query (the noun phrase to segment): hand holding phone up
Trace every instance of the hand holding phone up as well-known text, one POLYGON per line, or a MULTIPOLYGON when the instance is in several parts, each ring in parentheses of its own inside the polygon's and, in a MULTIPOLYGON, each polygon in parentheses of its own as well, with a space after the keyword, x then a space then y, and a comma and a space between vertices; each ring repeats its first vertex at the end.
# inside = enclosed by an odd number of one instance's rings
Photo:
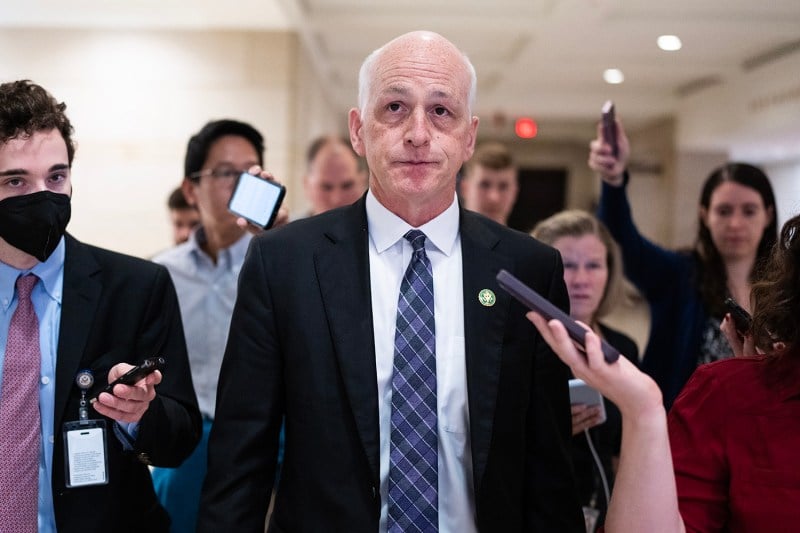
POLYGON ((228 204, 228 209, 240 218, 237 222, 241 226, 248 226, 250 230, 262 231, 276 225, 280 225, 288 222, 288 211, 280 208, 286 191, 285 187, 275 180, 271 173, 264 171, 259 166, 255 166, 240 175, 228 204))
POLYGON ((618 186, 622 185, 630 151, 629 143, 621 122, 617 119, 613 102, 607 101, 604 105, 601 112, 601 119, 597 126, 597 138, 591 142, 588 163, 591 169, 600 174, 603 180, 611 185, 618 186))

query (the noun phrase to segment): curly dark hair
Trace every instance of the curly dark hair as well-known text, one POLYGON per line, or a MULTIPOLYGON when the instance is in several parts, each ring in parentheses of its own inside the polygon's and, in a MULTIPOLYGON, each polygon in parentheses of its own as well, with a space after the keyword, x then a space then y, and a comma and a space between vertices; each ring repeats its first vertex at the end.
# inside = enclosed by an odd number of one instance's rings
MULTIPOLYGON (((723 182, 733 182, 750 188, 760 193, 765 209, 772 211, 772 220, 763 233, 756 254, 756 262, 750 276, 751 281, 755 280, 758 270, 768 256, 777 238, 777 214, 773 189, 767 176, 762 170, 750 164, 733 162, 726 164, 714 170, 703 185, 699 204, 705 209, 709 208, 712 194, 723 182)), ((698 223, 698 233, 695 246, 695 252, 699 261, 697 285, 704 305, 711 316, 722 317, 727 312, 723 303, 727 295, 727 274, 719 251, 713 242, 710 231, 700 216, 698 223)))
POLYGON ((72 138, 73 128, 65 113, 66 103, 60 103, 48 92, 42 87, 27 79, 0 84, 0 144, 4 144, 13 139, 30 137, 37 132, 58 129, 66 144, 69 165, 71 166, 75 152, 75 148, 72 138))
POLYGON ((784 224, 779 241, 775 244, 769 257, 760 272, 760 277, 753 286, 751 296, 754 308, 752 331, 756 345, 766 352, 772 351, 773 342, 783 342, 788 350, 796 351, 798 347, 797 343, 800 336, 800 215, 796 215, 784 224))

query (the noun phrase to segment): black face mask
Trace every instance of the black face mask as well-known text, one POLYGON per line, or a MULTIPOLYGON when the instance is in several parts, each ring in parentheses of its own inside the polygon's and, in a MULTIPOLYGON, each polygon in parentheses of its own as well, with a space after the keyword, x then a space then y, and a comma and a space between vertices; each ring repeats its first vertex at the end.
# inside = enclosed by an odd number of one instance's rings
POLYGON ((30 194, 10 197, 0 200, 0 237, 14 247, 37 258, 41 262, 45 262, 59 244, 71 215, 70 196, 49 191, 42 191, 30 194))

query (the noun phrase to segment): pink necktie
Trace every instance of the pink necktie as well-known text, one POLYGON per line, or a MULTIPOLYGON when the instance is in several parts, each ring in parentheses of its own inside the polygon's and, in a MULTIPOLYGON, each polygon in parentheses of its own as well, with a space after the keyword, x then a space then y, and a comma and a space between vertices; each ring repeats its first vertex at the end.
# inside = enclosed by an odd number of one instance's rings
POLYGON ((38 321, 31 300, 31 291, 39 279, 34 275, 28 275, 17 279, 18 304, 10 323, 4 361, 0 406, 0 516, 0 532, 36 532, 38 528, 38 484, 41 438, 39 402, 39 385, 41 361, 38 321))

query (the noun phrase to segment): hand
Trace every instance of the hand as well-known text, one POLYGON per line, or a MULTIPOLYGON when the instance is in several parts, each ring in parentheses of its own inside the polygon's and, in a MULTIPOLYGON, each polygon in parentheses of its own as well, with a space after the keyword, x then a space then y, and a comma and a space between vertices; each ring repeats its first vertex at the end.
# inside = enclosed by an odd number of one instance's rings
POLYGON ((742 338, 736 330, 735 326, 731 317, 730 313, 726 313, 720 325, 720 329, 726 337, 735 357, 756 355, 757 351, 754 345, 754 340, 752 335, 748 335, 742 338))
MULTIPOLYGON (((161 382, 162 378, 161 372, 157 370, 131 386, 119 384, 114 387, 113 394, 101 393, 92 405, 97 412, 119 422, 130 423, 139 422, 148 408, 150 403, 155 397, 155 386, 161 382)), ((132 364, 120 363, 110 369, 107 382, 111 383, 132 368, 132 364)))
POLYGON ((630 151, 630 144, 620 121, 616 118, 617 132, 618 156, 616 159, 612 154, 611 146, 603 139, 602 130, 602 124, 598 123, 597 130, 597 138, 590 142, 590 152, 588 162, 589 167, 600 175, 603 180, 609 184, 615 186, 620 186, 623 184, 624 172, 627 167, 630 151))
POLYGON ((586 355, 579 353, 566 331, 564 325, 558 320, 545 321, 541 315, 531 311, 526 316, 535 326, 547 343, 564 363, 568 365, 576 377, 582 379, 590 386, 617 405, 625 418, 634 418, 653 413, 659 413, 663 416, 662 395, 656 383, 648 376, 640 371, 626 357, 621 357, 613 364, 606 363, 601 349, 600 338, 588 328, 585 339, 586 355))
MULTIPOLYGON (((254 165, 248 169, 248 173, 276 183, 281 183, 268 171, 263 170, 260 166, 254 165)), ((283 204, 279 209, 272 227, 278 227, 287 224, 289 221, 289 212, 287 207, 283 204)), ((238 226, 249 231, 254 234, 258 234, 266 230, 261 227, 251 223, 242 217, 238 217, 236 223, 238 226)))
POLYGON ((579 434, 588 429, 601 424, 600 407, 596 405, 589 406, 584 404, 571 404, 572 426, 572 435, 574 436, 579 434))

